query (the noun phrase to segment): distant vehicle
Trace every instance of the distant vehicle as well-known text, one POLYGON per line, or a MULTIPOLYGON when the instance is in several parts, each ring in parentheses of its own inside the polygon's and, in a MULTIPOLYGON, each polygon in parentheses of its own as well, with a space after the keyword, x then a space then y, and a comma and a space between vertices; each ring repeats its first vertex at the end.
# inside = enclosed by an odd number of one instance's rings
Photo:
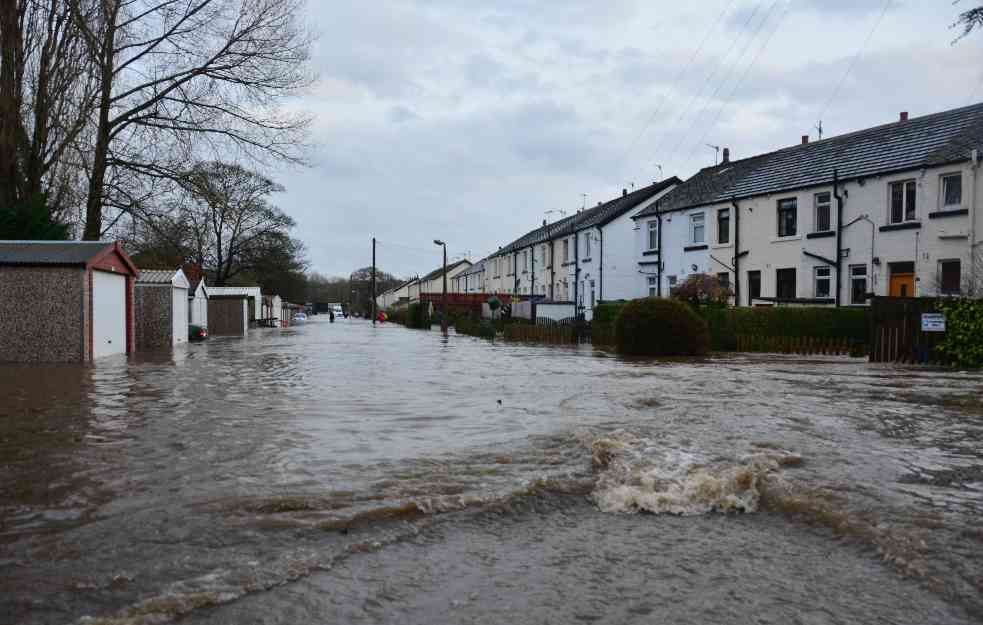
POLYGON ((188 340, 192 342, 196 342, 205 340, 208 336, 207 329, 202 326, 193 324, 189 326, 189 331, 188 340))
POLYGON ((293 323, 297 324, 301 324, 306 322, 308 318, 305 313, 296 313, 293 317, 293 323))
POLYGON ((331 309, 336 317, 345 317, 344 312, 342 306, 338 304, 334 304, 331 309))

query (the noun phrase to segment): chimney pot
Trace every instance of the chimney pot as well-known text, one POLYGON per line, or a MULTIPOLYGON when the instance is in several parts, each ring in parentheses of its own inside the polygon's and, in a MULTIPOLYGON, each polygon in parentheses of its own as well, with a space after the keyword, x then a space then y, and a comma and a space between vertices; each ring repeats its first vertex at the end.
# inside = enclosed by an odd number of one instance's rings
POLYGON ((908 121, 909 117, 909 113, 906 111, 904 111, 900 113, 900 122, 904 122, 908 121))
POLYGON ((724 147, 726 148, 723 148, 723 154, 722 163, 729 163, 730 161, 730 151, 728 147, 724 147))
POLYGON ((804 144, 808 144, 810 139, 808 135, 802 135, 801 140, 801 144, 806 145, 804 144))
POLYGON ((627 189, 625 188, 623 188, 623 192, 622 195, 623 197, 627 196, 627 189))

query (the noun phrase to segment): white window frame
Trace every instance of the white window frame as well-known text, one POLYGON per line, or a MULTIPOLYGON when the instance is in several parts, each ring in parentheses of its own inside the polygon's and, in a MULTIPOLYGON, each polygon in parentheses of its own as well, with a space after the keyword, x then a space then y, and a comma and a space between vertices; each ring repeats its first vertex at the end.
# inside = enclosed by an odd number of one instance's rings
POLYGON ((659 224, 657 219, 654 219, 647 222, 647 251, 654 251, 658 249, 658 226, 659 224))
POLYGON ((959 172, 949 172, 940 175, 940 195, 939 202, 940 210, 960 210, 963 206, 963 194, 964 190, 962 182, 963 176, 961 171, 959 172), (946 196, 946 188, 947 180, 952 178, 958 178, 960 181, 960 201, 956 204, 946 204, 945 200, 946 196))
POLYGON ((722 208, 718 208, 715 213, 716 217, 717 241, 718 245, 731 245, 731 231, 732 213, 730 207, 724 207, 722 208), (727 241, 721 241, 720 223, 720 215, 726 212, 727 216, 727 233, 726 231, 727 241))
POLYGON ((658 276, 648 276, 647 281, 648 297, 656 297, 658 293, 658 276))
POLYGON ((813 232, 830 232, 834 230, 832 204, 832 193, 827 191, 825 192, 818 192, 813 195, 814 202, 813 213, 813 232), (828 227, 824 229, 820 229, 819 224, 819 209, 824 206, 827 209, 828 227), (820 202, 820 196, 827 196, 826 202, 820 202))
POLYGON ((569 238, 565 238, 563 241, 563 254, 565 263, 570 263, 570 245, 569 238))
POLYGON ((781 198, 776 201, 776 236, 779 238, 788 238, 798 236, 799 232, 798 205, 798 197, 789 197, 785 198, 781 198), (794 232, 782 234, 782 218, 783 204, 791 203, 792 207, 792 213, 794 216, 794 232))
POLYGON ((864 292, 865 294, 870 292, 870 280, 869 269, 866 264, 855 264, 849 266, 849 289, 850 305, 866 305, 866 299, 862 302, 855 302, 853 297, 854 291, 854 281, 860 277, 862 277, 864 281, 864 292), (855 275, 855 269, 863 269, 863 275, 859 276, 855 275))
POLYGON ((691 243, 695 245, 704 244, 706 243, 706 216, 705 212, 694 212, 689 215, 689 238, 691 243), (696 236, 697 226, 701 229, 699 241, 696 236), (698 220, 700 224, 696 224, 698 220))
POLYGON ((894 225, 908 223, 914 223, 918 221, 918 183, 916 179, 910 178, 908 179, 889 181, 887 191, 887 224, 894 225), (893 221, 893 190, 895 185, 902 185, 902 196, 901 221, 893 221), (915 207, 912 218, 908 219, 908 198, 907 187, 908 183, 914 185, 915 207))
POLYGON ((813 268, 813 293, 815 298, 828 298, 832 296, 832 268, 827 265, 818 265, 813 268), (819 288, 819 284, 821 280, 827 282, 826 293, 825 295, 820 295, 819 288), (825 272, 826 276, 821 276, 819 272, 825 272))
POLYGON ((585 245, 584 254, 584 259, 591 259, 591 247, 590 249, 591 234, 589 230, 584 233, 584 247, 585 245))

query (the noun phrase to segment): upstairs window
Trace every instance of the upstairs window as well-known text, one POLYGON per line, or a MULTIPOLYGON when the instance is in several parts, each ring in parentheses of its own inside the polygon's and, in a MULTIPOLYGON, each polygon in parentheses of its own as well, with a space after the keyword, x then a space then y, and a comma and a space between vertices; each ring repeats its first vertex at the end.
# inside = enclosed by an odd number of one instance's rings
POLYGON ((827 192, 814 194, 814 232, 827 232, 831 230, 831 193, 827 192))
POLYGON ((916 220, 916 182, 912 180, 895 182, 890 184, 890 224, 897 224, 916 220))
POLYGON ((695 244, 700 244, 705 242, 705 215, 702 213, 695 213, 690 215, 690 228, 691 242, 695 244))
POLYGON ((717 211, 717 222, 718 244, 725 244, 729 243, 730 237, 730 208, 724 208, 717 211))
POLYGON ((591 249, 590 245, 591 239, 590 232, 584 232, 584 258, 590 259, 591 255, 591 249))
POLYGON ((658 220, 652 220, 647 222, 647 249, 654 252, 658 247, 658 220))
POLYGON ((961 208, 962 204, 962 173, 956 173, 942 176, 942 209, 954 209, 961 208))
POLYGON ((797 232, 797 202, 796 198, 786 198, 778 201, 777 209, 778 223, 778 237, 786 237, 795 236, 797 232))
POLYGON ((563 239, 563 254, 564 262, 570 262, 570 252, 569 239, 563 239))

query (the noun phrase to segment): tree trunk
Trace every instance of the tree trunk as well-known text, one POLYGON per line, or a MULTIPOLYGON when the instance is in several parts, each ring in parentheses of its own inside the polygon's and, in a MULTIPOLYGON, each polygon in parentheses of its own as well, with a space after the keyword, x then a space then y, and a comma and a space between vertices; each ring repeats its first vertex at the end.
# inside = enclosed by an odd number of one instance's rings
POLYGON ((113 84, 115 38, 118 3, 114 3, 112 8, 106 6, 106 16, 105 31, 102 36, 100 56, 100 85, 99 118, 96 134, 96 144, 93 152, 86 211, 86 223, 83 240, 99 240, 102 234, 102 219, 104 184, 107 171, 109 147, 112 129, 110 121, 110 113, 113 84))
POLYGON ((23 40, 19 17, 19 3, 8 0, 0 3, 0 85, 0 181, 0 208, 8 208, 18 200, 18 187, 22 178, 19 163, 20 146, 21 110, 23 59, 23 40))

